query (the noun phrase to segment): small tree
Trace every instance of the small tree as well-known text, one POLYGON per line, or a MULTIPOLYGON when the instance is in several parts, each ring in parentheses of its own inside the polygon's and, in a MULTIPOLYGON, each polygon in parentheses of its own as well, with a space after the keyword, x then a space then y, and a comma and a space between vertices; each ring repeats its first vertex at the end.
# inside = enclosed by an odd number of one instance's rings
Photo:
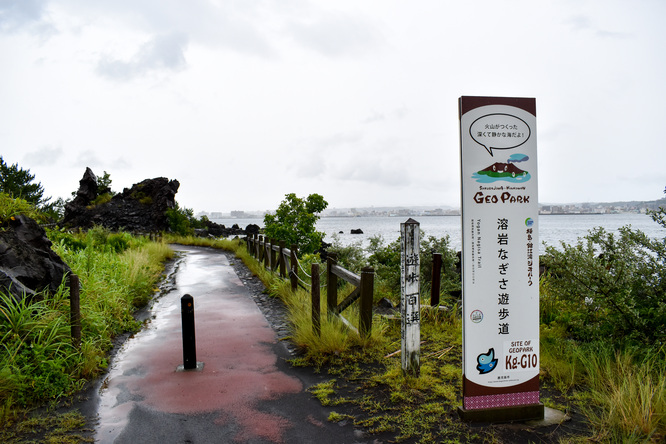
POLYGON ((316 231, 316 223, 319 218, 318 214, 326 208, 328 204, 320 194, 310 194, 305 200, 292 193, 286 195, 274 214, 268 214, 264 217, 265 235, 272 239, 283 241, 288 245, 294 244, 298 246, 300 254, 312 253, 320 248, 324 233, 316 231))
POLYGON ((97 177, 98 190, 98 194, 103 194, 107 193, 112 196, 117 194, 111 190, 112 179, 110 178, 110 174, 105 170, 102 177, 97 177))
POLYGON ((174 208, 166 209, 166 214, 171 231, 180 235, 186 236, 194 234, 194 229, 192 226, 192 220, 194 220, 193 210, 188 208, 181 208, 177 201, 174 208))
POLYGON ((37 207, 45 205, 51 198, 43 198, 44 190, 40 182, 32 183, 35 177, 29 170, 25 170, 19 167, 18 164, 8 165, 0 155, 0 191, 5 193, 16 199, 22 199, 37 207))

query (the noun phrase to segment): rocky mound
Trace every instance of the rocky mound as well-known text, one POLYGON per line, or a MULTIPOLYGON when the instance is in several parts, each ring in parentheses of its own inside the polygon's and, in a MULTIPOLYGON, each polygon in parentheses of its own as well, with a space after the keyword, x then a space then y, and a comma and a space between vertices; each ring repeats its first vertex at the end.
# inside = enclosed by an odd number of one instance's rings
POLYGON ((21 299, 25 296, 32 299, 37 292, 46 291, 53 293, 57 291, 66 273, 71 273, 71 270, 51 248, 52 243, 47 237, 45 231, 32 218, 22 215, 11 218, 0 232, 0 291, 11 296, 17 300, 21 299))
POLYGON ((99 189, 97 178, 90 168, 87 168, 74 199, 65 205, 65 212, 61 225, 68 228, 78 228, 89 229, 96 225, 103 226, 114 231, 124 230, 132 232, 157 232, 169 230, 169 226, 166 211, 175 207, 175 196, 180 185, 177 180, 170 180, 163 177, 148 179, 134 185, 129 189, 125 188, 123 192, 115 195, 108 201, 98 198, 111 190, 99 189))

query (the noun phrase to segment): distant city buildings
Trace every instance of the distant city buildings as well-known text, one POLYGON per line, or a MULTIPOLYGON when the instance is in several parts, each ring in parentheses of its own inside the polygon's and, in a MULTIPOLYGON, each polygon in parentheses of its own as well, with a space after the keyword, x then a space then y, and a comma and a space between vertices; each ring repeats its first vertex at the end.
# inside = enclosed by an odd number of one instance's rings
MULTIPOLYGON (((544 204, 540 204, 539 213, 545 215, 554 214, 605 214, 628 213, 645 213, 649 210, 656 210, 660 207, 666 207, 666 198, 654 201, 642 201, 602 203, 544 204)), ((321 213, 321 217, 408 217, 439 216, 460 216, 460 208, 407 207, 367 207, 365 208, 330 208, 321 213)), ((263 218, 266 212, 248 212, 236 210, 229 213, 215 212, 208 213, 204 212, 198 213, 196 217, 204 215, 212 220, 221 219, 244 219, 263 218)))
POLYGON ((639 213, 644 214, 649 210, 655 210, 662 206, 666 206, 666 200, 662 199, 657 201, 639 202, 591 203, 564 204, 554 205, 540 205, 540 214, 546 215, 551 214, 607 214, 630 213, 639 213))

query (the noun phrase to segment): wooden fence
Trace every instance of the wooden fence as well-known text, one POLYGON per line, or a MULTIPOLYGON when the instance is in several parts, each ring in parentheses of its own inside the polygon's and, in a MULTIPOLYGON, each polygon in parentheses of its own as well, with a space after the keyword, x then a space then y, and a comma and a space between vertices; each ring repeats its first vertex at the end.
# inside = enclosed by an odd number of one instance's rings
MULTIPOLYGON (((330 252, 326 264, 326 290, 327 310, 328 316, 336 316, 351 329, 364 336, 368 336, 372 329, 372 308, 374 289, 374 269, 370 267, 363 268, 360 276, 344 268, 337 265, 337 257, 330 252), (356 300, 360 300, 359 305, 359 325, 358 330, 346 319, 342 316, 342 312, 353 304, 356 300), (338 278, 354 286, 352 291, 339 302, 338 278)), ((304 289, 310 287, 312 302, 312 318, 313 328, 316 333, 320 334, 320 317, 321 279, 320 264, 312 264, 309 276, 299 265, 297 255, 297 245, 292 245, 290 249, 286 248, 284 242, 278 242, 268 239, 261 235, 251 234, 246 239, 248 252, 268 269, 279 274, 283 278, 287 278, 287 269, 291 284, 291 288, 295 291, 299 285, 304 289), (310 285, 299 277, 299 269, 304 276, 310 277, 310 285)))

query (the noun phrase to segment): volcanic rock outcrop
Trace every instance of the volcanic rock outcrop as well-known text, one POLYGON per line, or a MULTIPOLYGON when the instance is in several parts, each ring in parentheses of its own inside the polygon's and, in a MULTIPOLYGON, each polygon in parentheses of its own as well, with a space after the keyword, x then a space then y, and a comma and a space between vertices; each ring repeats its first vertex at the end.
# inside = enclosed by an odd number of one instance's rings
POLYGON ((125 188, 122 193, 116 194, 108 201, 101 203, 95 202, 102 195, 111 191, 107 189, 99 189, 97 178, 90 168, 87 168, 74 199, 65 205, 65 212, 61 225, 68 228, 77 228, 89 229, 96 225, 102 226, 114 231, 123 230, 134 232, 158 232, 170 229, 166 213, 168 209, 176 208, 175 196, 180 185, 177 180, 170 180, 163 177, 148 179, 134 185, 129 189, 125 188))
POLYGON ((45 230, 38 225, 36 221, 24 215, 18 215, 10 219, 0 231, 0 291, 18 300, 24 297, 33 298, 37 292, 45 291, 56 293, 66 273, 71 273, 71 270, 51 248, 52 242, 47 238, 45 230))

